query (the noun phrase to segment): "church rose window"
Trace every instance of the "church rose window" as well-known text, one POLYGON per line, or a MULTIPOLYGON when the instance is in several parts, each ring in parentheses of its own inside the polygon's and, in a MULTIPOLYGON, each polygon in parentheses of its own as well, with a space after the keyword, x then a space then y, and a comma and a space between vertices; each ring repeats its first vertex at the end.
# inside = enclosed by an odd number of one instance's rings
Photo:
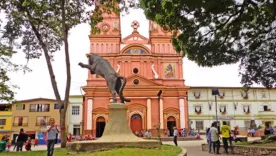
POLYGON ((125 53, 126 54, 130 54, 137 55, 141 54, 144 55, 148 53, 143 49, 139 48, 130 48, 132 49, 128 49, 125 53))
POLYGON ((139 84, 139 80, 138 79, 134 79, 133 82, 134 85, 138 85, 139 84))
POLYGON ((137 68, 133 68, 133 72, 134 74, 138 74, 139 73, 139 69, 137 68))

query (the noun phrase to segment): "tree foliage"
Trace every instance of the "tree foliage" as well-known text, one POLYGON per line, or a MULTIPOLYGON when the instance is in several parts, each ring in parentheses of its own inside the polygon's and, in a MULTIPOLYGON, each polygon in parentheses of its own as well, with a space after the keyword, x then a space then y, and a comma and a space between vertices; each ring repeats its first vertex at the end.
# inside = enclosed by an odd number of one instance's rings
POLYGON ((8 66, 14 65, 10 62, 10 58, 12 54, 12 53, 9 48, 5 47, 4 45, 0 45, 0 101, 9 101, 13 100, 14 96, 14 92, 13 92, 9 83, 10 82, 10 78, 8 77, 8 73, 9 69, 8 68, 7 70, 8 66))
POLYGON ((172 30, 180 30, 180 33, 174 35, 171 41, 178 52, 182 51, 184 55, 189 59, 196 62, 200 66, 210 67, 218 65, 229 64, 240 62, 240 74, 243 76, 241 82, 248 87, 254 83, 261 84, 269 88, 276 87, 276 0, 214 0, 141 0, 140 3, 141 8, 144 9, 147 18, 154 21, 163 26, 167 25, 172 30))
POLYGON ((57 100, 60 106, 60 115, 61 137, 62 147, 65 147, 67 140, 66 141, 65 121, 69 98, 71 79, 69 49, 68 38, 69 30, 79 24, 87 21, 91 18, 92 10, 88 8, 95 4, 93 1, 87 1, 77 0, 73 1, 63 0, 12 0, 8 1, 0 1, 1 12, 3 10, 6 16, 4 20, 6 21, 2 34, 2 38, 8 41, 8 45, 12 50, 17 49, 21 49, 26 55, 26 59, 40 58, 43 52, 46 59, 46 62, 51 80, 52 87, 57 100), (67 77, 66 84, 66 88, 64 92, 64 99, 61 99, 52 64, 53 53, 60 50, 63 43, 64 45, 65 60, 67 77))
POLYGON ((16 86, 11 84, 8 74, 12 72, 16 72, 20 70, 26 71, 30 71, 30 69, 25 66, 14 64, 11 60, 12 56, 15 52, 11 50, 12 49, 7 46, 7 42, 3 39, 2 40, 0 36, 0 102, 12 102, 14 99, 14 89, 19 88, 16 86))
MULTIPOLYGON (((102 19, 102 14, 104 13, 119 12, 116 3, 120 3, 125 1, 117 0, 112 1, 108 0, 93 1, 95 0, 18 0, 0 1, 0 8, 5 14, 5 20, 4 28, 2 31, 2 38, 8 42, 8 46, 11 50, 18 49, 22 50, 26 55, 26 59, 31 59, 40 58, 41 55, 44 54, 50 77, 52 86, 56 99, 60 106, 61 145, 61 147, 65 147, 67 141, 65 121, 69 98, 71 79, 69 48, 68 37, 70 29, 81 23, 90 22, 92 29, 96 34, 98 30, 97 25, 102 19), (61 99, 52 64, 54 52, 61 50, 62 44, 64 47, 67 80, 66 81, 66 88, 64 92, 64 99, 61 99)), ((122 5, 127 8, 125 4, 122 5)), ((12 95, 11 91, 9 95, 12 95)))

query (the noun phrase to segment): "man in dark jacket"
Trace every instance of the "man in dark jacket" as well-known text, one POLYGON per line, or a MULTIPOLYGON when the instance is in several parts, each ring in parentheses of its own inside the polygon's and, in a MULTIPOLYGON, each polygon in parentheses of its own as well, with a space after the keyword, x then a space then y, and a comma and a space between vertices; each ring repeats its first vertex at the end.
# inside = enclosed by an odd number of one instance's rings
POLYGON ((26 133, 25 135, 24 131, 22 127, 20 130, 20 132, 17 139, 17 147, 16 151, 22 151, 23 146, 26 140, 26 133))

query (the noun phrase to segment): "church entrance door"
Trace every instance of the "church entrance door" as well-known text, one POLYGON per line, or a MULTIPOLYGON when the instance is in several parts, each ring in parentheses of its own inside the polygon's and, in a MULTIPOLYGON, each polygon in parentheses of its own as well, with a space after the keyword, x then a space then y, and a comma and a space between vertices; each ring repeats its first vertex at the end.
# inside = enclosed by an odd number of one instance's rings
POLYGON ((176 125, 176 121, 175 117, 170 116, 169 118, 168 116, 167 122, 167 126, 170 132, 170 136, 173 136, 173 127, 177 126, 176 125))
POLYGON ((136 133, 137 130, 139 133, 139 135, 142 129, 142 118, 139 114, 135 114, 131 116, 131 129, 134 134, 136 133))
POLYGON ((105 125, 106 125, 105 120, 105 118, 103 117, 98 117, 96 121, 96 137, 101 137, 104 131, 105 125))

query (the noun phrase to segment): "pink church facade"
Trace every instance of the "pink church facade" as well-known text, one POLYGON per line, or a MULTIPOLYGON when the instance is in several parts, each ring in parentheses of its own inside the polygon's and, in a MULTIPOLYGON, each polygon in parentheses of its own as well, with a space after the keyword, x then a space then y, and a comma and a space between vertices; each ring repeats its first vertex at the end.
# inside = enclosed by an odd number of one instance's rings
MULTIPOLYGON (((89 36, 90 40, 90 53, 96 53, 108 60, 118 74, 127 78, 127 83, 124 92, 124 96, 132 101, 126 103, 128 107, 127 119, 133 132, 144 130, 149 130, 156 136, 156 126, 160 124, 160 128, 163 133, 166 129, 171 129, 175 126, 179 128, 188 128, 188 113, 187 92, 189 88, 185 85, 183 77, 182 58, 174 49, 171 43, 171 33, 150 20, 149 25, 140 25, 136 20, 128 25, 133 27, 133 33, 122 39, 121 36, 121 23, 119 15, 112 14, 104 15, 103 21, 98 24, 101 31, 99 34, 92 34, 89 36), (145 27, 149 27, 149 38, 140 35, 138 29, 145 27), (159 100, 157 95, 160 90, 163 91, 159 100)), ((109 119, 108 105, 111 99, 111 95, 108 90, 104 79, 96 75, 91 75, 88 71, 87 85, 82 89, 86 92, 83 104, 83 134, 91 134, 100 138, 104 129, 106 123, 109 119)))

